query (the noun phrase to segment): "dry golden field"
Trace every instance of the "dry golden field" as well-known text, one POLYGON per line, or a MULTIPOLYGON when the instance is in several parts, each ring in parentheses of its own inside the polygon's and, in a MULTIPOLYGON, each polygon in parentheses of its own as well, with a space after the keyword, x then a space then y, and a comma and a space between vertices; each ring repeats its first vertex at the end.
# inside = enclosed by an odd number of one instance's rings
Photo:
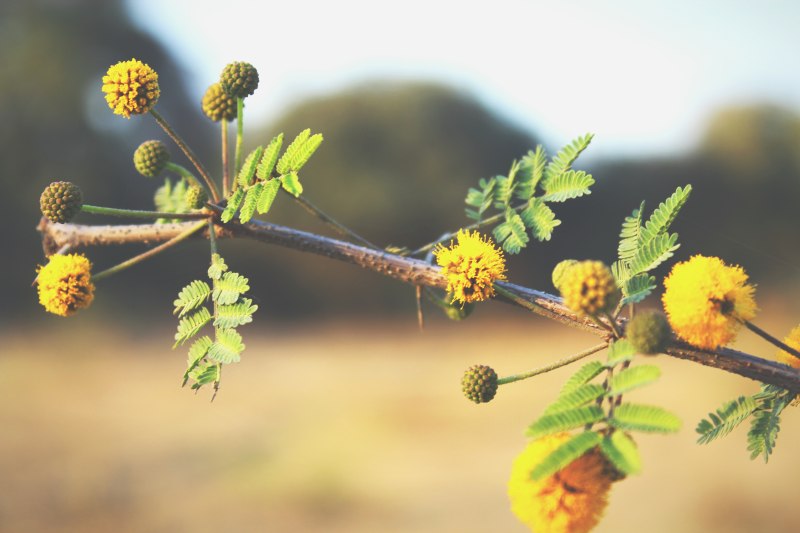
MULTIPOLYGON (((179 386, 186 354, 170 350, 170 330, 147 335, 91 326, 74 319, 45 330, 1 333, 0 374, 2 436, 0 440, 0 531, 7 532, 323 532, 453 532, 525 532, 510 513, 504 488, 511 460, 525 445, 523 430, 558 389, 570 369, 502 387, 494 402, 476 407, 461 396, 458 383, 464 367, 477 362, 493 365, 501 375, 523 371, 594 344, 594 338, 532 320, 494 326, 478 316, 462 324, 435 321, 421 334, 410 317, 395 323, 343 323, 245 329, 246 350, 242 362, 225 369, 220 397, 211 405, 207 390, 196 396, 179 386)), ((645 473, 616 485, 607 515, 597 532, 800 532, 800 506, 795 502, 799 470, 800 416, 795 408, 787 413, 776 454, 768 465, 748 460, 742 429, 720 442, 697 447, 693 427, 711 408, 736 395, 756 391, 755 383, 661 355, 662 380, 635 395, 638 400, 669 406, 683 417, 685 427, 678 435, 639 438, 645 473)), ((771 354, 770 348, 748 337, 738 347, 771 354)))

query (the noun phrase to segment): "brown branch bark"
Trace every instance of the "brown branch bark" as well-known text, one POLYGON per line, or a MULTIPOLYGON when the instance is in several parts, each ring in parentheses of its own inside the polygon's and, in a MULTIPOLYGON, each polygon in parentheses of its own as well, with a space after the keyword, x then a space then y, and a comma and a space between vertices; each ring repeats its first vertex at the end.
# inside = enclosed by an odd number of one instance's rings
MULTIPOLYGON (((260 221, 253 221, 247 224, 218 224, 217 236, 224 238, 243 237, 315 254, 350 263, 409 284, 445 288, 447 282, 438 267, 423 261, 356 245, 347 242, 260 221)), ((43 218, 37 229, 41 232, 45 253, 53 253, 63 247, 73 249, 90 246, 136 243, 157 243, 166 241, 180 234, 197 221, 163 224, 92 226, 69 224, 53 224, 43 218)), ((704 351, 675 340, 666 351, 668 355, 792 390, 800 390, 800 372, 790 367, 745 353, 725 348, 714 351, 704 351)), ((515 298, 497 298, 503 301, 530 309, 532 303, 536 313, 569 326, 578 328, 607 339, 609 333, 587 319, 578 317, 563 305, 560 298, 550 294, 510 283, 502 283, 502 287, 515 298)))

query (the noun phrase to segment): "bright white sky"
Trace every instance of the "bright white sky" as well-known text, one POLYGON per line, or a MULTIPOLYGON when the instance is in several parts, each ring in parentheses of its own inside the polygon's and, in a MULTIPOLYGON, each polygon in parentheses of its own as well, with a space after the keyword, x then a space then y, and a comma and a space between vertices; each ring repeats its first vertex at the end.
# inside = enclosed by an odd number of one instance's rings
POLYGON ((554 0, 550 1, 496 0, 485 2, 442 0, 366 1, 362 0, 284 1, 127 0, 135 21, 167 45, 183 64, 198 95, 217 78, 224 65, 235 60, 249 61, 260 70, 259 91, 247 100, 248 119, 269 120, 280 114, 281 109, 302 99, 375 79, 421 79, 439 81, 467 91, 502 115, 540 135, 549 144, 563 144, 581 133, 596 133, 590 156, 644 156, 675 153, 693 146, 712 110, 726 105, 754 101, 770 101, 800 109, 800 2, 793 0, 675 0, 658 2, 643 0, 554 0))

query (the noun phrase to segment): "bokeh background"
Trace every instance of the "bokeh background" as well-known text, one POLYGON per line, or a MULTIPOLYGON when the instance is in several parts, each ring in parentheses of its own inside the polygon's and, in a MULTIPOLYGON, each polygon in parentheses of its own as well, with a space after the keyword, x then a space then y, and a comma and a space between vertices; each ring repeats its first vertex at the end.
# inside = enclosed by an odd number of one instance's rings
MULTIPOLYGON (((579 165, 598 179, 591 196, 556 206, 562 222, 550 243, 536 243, 509 263, 511 280, 548 291, 552 266, 564 257, 614 259, 619 223, 644 198, 649 211, 679 185, 692 184, 695 190, 675 225, 682 244, 676 260, 700 252, 743 265, 759 287, 760 324, 781 336, 799 321, 800 70, 795 69, 800 8, 794 2, 671 2, 659 6, 633 2, 531 2, 504 0, 483 5, 444 1, 373 4, 355 1, 295 3, 128 0, 5 0, 0 7, 0 181, 7 196, 0 217, 9 258, 1 263, 6 284, 0 303, 0 440, 0 531, 524 531, 508 510, 504 486, 511 460, 524 445, 522 431, 560 386, 566 371, 503 388, 495 402, 478 408, 461 398, 457 383, 466 365, 488 363, 504 374, 520 372, 581 349, 593 341, 497 303, 483 304, 467 323, 449 323, 430 309, 424 333, 415 326, 413 289, 347 265, 250 242, 221 244, 228 263, 249 277, 261 310, 244 334, 248 347, 242 363, 226 371, 222 393, 213 404, 178 387, 185 354, 169 350, 174 322, 170 305, 179 287, 206 271, 207 247, 194 242, 102 283, 92 308, 68 320, 42 313, 30 284, 42 254, 36 229, 39 193, 54 178, 78 183, 88 203, 145 209, 159 183, 136 175, 130 156, 141 141, 167 138, 147 116, 124 121, 106 109, 98 82, 110 63, 137 56, 159 71, 162 93, 158 107, 212 169, 219 169, 218 129, 200 113, 199 99, 227 62, 245 59, 258 67, 262 82, 246 108, 246 148, 264 143, 280 130, 291 136, 308 126, 326 137, 304 174, 307 197, 375 243, 417 246, 465 224, 463 197, 479 178, 506 173, 512 161, 540 142, 552 152, 583 132, 597 135, 579 165)), ((699 418, 731 397, 756 391, 756 383, 661 357, 664 378, 640 399, 667 405, 682 415, 686 427, 676 436, 641 439, 645 473, 618 486, 600 531, 800 531, 800 515, 792 497, 800 462, 792 452, 800 434, 798 414, 787 412, 776 455, 766 466, 748 461, 742 431, 706 448, 694 445, 693 428, 699 418)), ((271 211, 270 220, 313 231, 327 231, 288 201, 271 211)), ((97 268, 105 268, 143 248, 88 250, 97 268)), ((737 346, 770 357, 771 347, 744 335, 737 346)), ((108 222, 80 214, 81 223, 108 222)))

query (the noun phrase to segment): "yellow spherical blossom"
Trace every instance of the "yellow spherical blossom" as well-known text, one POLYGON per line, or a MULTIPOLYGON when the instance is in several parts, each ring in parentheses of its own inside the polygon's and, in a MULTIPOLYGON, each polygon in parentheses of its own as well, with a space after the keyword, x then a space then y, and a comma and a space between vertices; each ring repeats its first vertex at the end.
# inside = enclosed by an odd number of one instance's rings
POLYGON ((487 299, 493 297, 495 293, 493 283, 497 280, 505 280, 505 260, 501 250, 495 246, 491 239, 482 236, 476 231, 471 232, 462 230, 457 233, 457 245, 451 241, 450 247, 445 247, 440 244, 433 252, 437 262, 442 268, 442 273, 447 277, 447 291, 453 295, 453 302, 457 301, 463 304, 487 299))
POLYGON ((590 531, 599 521, 607 505, 608 493, 617 473, 597 448, 589 451, 558 472, 542 480, 534 481, 531 477, 532 470, 552 452, 570 439, 569 433, 560 433, 532 441, 513 463, 508 489, 512 511, 518 519, 537 533, 584 533, 590 531))
POLYGON ((564 304, 570 309, 579 314, 592 315, 608 311, 612 311, 619 301, 620 297, 620 292, 610 269, 603 263, 599 261, 580 261, 571 266, 567 266, 561 276, 558 287, 564 300, 564 304))
MULTIPOLYGON (((797 369, 800 369, 800 358, 797 357, 783 350, 779 350, 776 355, 779 362, 783 363, 797 369)), ((788 336, 784 338, 783 343, 796 350, 800 351, 800 325, 799 325, 792 329, 788 336)))
POLYGON ((149 66, 135 59, 127 60, 111 66, 102 80, 103 84, 102 91, 106 93, 105 98, 110 108, 117 114, 130 118, 130 114, 143 114, 149 112, 155 105, 160 95, 158 80, 158 74, 149 66))
POLYGON ((747 283, 748 276, 740 266, 728 266, 720 258, 697 255, 684 262, 676 264, 664 282, 665 290, 662 301, 671 326, 677 336, 689 343, 700 348, 712 350, 729 343, 734 339, 743 321, 751 320, 755 316, 757 309, 754 297, 755 287, 747 283))
POLYGON ((55 255, 51 255, 47 264, 39 267, 37 280, 39 300, 47 311, 62 316, 68 316, 83 308, 87 308, 93 300, 95 287, 91 280, 91 262, 84 256, 79 254, 55 255))

